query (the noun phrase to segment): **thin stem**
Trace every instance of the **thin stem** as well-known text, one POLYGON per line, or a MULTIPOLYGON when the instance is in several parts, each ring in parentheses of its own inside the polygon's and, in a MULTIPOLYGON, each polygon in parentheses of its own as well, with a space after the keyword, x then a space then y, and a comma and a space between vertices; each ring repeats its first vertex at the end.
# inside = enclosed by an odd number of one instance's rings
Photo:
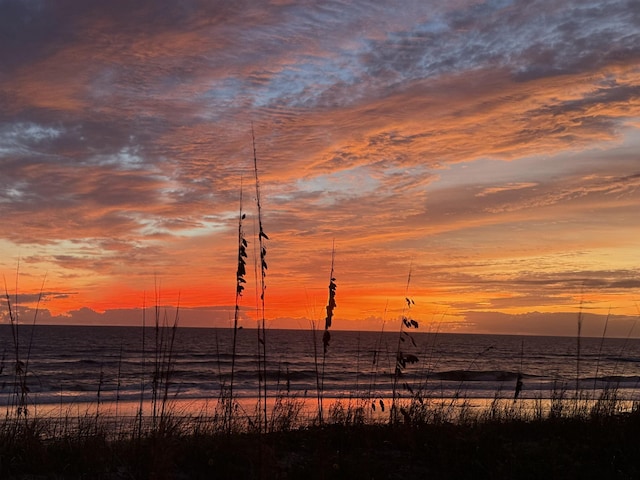
POLYGON ((267 266, 266 259, 266 249, 264 241, 269 239, 263 229, 262 216, 262 210, 259 179, 257 163, 257 157, 254 128, 252 123, 252 141, 255 179, 256 197, 256 203, 258 215, 258 240, 260 252, 260 271, 261 269, 260 281, 261 326, 259 323, 259 330, 261 329, 262 335, 259 341, 262 347, 262 369, 263 405, 264 425, 265 433, 268 429, 267 408, 267 399, 268 395, 267 378, 267 360, 265 306, 265 292, 266 288, 265 281, 267 266))
POLYGON ((397 387, 403 368, 402 361, 403 354, 401 348, 402 336, 404 332, 405 318, 405 310, 411 307, 411 302, 408 296, 412 273, 412 263, 410 265, 405 292, 406 305, 403 304, 403 310, 402 308, 400 327, 398 338, 395 363, 392 386, 392 402, 390 410, 390 419, 393 424, 397 419, 397 408, 396 404, 397 394, 397 387))
POLYGON ((244 237, 243 228, 243 222, 245 215, 243 212, 243 203, 242 180, 241 182, 238 227, 238 251, 236 281, 236 289, 233 330, 232 351, 231 370, 229 388, 229 396, 227 410, 228 432, 230 435, 232 428, 233 407, 234 399, 233 394, 235 370, 237 342, 238 323, 240 312, 240 300, 244 289, 246 269, 246 263, 245 259, 247 256, 246 252, 247 242, 244 237))

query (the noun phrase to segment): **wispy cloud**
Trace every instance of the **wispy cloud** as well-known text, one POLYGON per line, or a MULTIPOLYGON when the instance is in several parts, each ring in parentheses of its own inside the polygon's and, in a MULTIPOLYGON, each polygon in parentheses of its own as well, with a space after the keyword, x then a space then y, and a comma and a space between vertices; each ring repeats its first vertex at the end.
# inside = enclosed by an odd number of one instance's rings
POLYGON ((124 2, 4 0, 0 4, 0 213, 5 226, 0 244, 2 269, 13 270, 19 257, 30 266, 34 278, 49 271, 50 291, 74 291, 59 310, 140 306, 136 296, 153 286, 158 275, 166 279, 168 291, 183 291, 184 305, 227 305, 233 279, 234 239, 242 182, 248 218, 252 219, 252 124, 256 134, 266 228, 269 234, 270 316, 296 318, 306 314, 305 290, 325 281, 327 250, 335 237, 344 318, 379 317, 388 297, 402 290, 409 264, 415 265, 414 287, 429 312, 445 305, 462 312, 465 304, 521 312, 540 306, 552 311, 569 306, 573 293, 573 273, 593 272, 588 288, 631 309, 639 258, 634 213, 639 206, 640 88, 640 12, 624 0, 403 2, 337 1, 308 4, 293 1, 205 2, 200 0, 124 2), (567 289, 566 297, 550 294, 551 289, 567 289))
POLYGON ((489 195, 496 194, 504 192, 510 192, 516 190, 529 189, 538 185, 537 183, 527 182, 522 182, 520 183, 510 183, 506 185, 493 187, 489 187, 484 189, 475 196, 482 197, 489 195))

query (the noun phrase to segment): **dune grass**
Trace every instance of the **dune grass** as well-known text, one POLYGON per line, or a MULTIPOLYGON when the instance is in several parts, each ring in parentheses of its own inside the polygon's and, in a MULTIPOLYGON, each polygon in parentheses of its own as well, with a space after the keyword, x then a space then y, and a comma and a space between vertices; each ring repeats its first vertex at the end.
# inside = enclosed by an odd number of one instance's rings
POLYGON ((172 426, 159 431, 148 424, 142 437, 135 434, 135 418, 129 423, 121 416, 117 430, 102 417, 91 415, 61 419, 32 418, 17 430, 9 421, 0 422, 0 478, 136 478, 140 479, 201 478, 319 478, 638 478, 640 467, 636 460, 640 453, 637 432, 640 427, 640 411, 635 409, 623 415, 601 412, 597 415, 534 418, 507 404, 493 403, 483 410, 467 413, 455 423, 439 416, 437 406, 419 422, 410 424, 366 423, 362 414, 363 405, 338 403, 330 407, 322 425, 293 428, 296 412, 282 408, 267 433, 248 426, 244 431, 228 435, 222 418, 173 415, 164 420, 172 426))

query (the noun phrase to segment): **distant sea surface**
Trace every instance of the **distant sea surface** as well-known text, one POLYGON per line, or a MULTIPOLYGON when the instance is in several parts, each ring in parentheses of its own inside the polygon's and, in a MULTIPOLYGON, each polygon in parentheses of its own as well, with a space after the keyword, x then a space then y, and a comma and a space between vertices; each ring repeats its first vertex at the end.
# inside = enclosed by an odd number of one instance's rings
MULTIPOLYGON (((405 385, 424 396, 443 398, 461 397, 487 399, 498 395, 508 398, 514 394, 517 378, 521 376, 523 386, 520 396, 525 399, 548 398, 558 390, 593 392, 594 396, 607 387, 616 387, 620 396, 628 400, 640 399, 640 339, 580 338, 580 356, 577 338, 520 336, 413 333, 400 336, 398 332, 360 332, 332 331, 324 368, 324 396, 341 398, 387 398, 391 396, 392 379, 398 345, 404 355, 414 355, 418 360, 404 369, 398 390, 403 397, 411 395, 405 385)), ((232 331, 228 329, 177 328, 172 351, 168 352, 171 330, 156 332, 153 328, 127 327, 21 326, 18 331, 19 362, 26 371, 29 403, 39 405, 108 402, 136 402, 151 395, 156 353, 165 352, 165 365, 171 365, 169 398, 181 400, 217 400, 223 385, 228 385, 232 354, 232 331)), ((303 397, 313 398, 317 392, 313 332, 301 330, 266 330, 268 394, 284 391, 303 397)), ((234 392, 239 398, 250 399, 257 396, 258 374, 258 339, 256 330, 244 329, 238 331, 234 392)), ((0 377, 0 401, 9 406, 15 391, 16 352, 14 338, 9 325, 0 325, 0 353, 3 359, 0 377)), ((322 331, 316 334, 318 362, 322 370, 322 331)))

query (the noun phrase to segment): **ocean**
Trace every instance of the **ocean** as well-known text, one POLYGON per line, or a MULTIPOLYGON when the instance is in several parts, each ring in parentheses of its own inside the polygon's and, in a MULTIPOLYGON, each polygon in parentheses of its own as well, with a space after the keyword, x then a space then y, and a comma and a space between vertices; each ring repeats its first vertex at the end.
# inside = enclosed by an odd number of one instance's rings
MULTIPOLYGON (((399 395, 406 398, 418 392, 424 397, 485 399, 513 397, 519 375, 522 382, 521 399, 549 399, 559 391, 588 393, 595 398, 605 389, 615 387, 619 398, 637 401, 640 382, 640 339, 580 338, 579 352, 577 338, 421 333, 332 331, 330 344, 324 360, 324 396, 328 398, 351 398, 382 399, 391 397, 396 355, 399 345, 404 357, 413 354, 415 362, 407 362, 397 387, 399 395)), ((232 329, 177 328, 170 352, 171 331, 137 327, 19 326, 17 359, 11 326, 0 325, 0 352, 3 358, 0 378, 0 403, 9 406, 15 399, 16 365, 25 370, 28 404, 37 407, 123 402, 132 404, 150 398, 157 355, 162 366, 170 365, 167 395, 171 401, 217 401, 223 385, 228 385, 232 356, 232 329)), ((266 330, 268 395, 285 391, 300 398, 314 399, 316 394, 316 368, 313 333, 307 330, 266 330)), ((256 330, 243 329, 238 331, 234 387, 234 395, 249 402, 258 395, 258 339, 256 330)), ((318 332, 316 345, 320 370, 323 363, 322 332, 318 332)))

